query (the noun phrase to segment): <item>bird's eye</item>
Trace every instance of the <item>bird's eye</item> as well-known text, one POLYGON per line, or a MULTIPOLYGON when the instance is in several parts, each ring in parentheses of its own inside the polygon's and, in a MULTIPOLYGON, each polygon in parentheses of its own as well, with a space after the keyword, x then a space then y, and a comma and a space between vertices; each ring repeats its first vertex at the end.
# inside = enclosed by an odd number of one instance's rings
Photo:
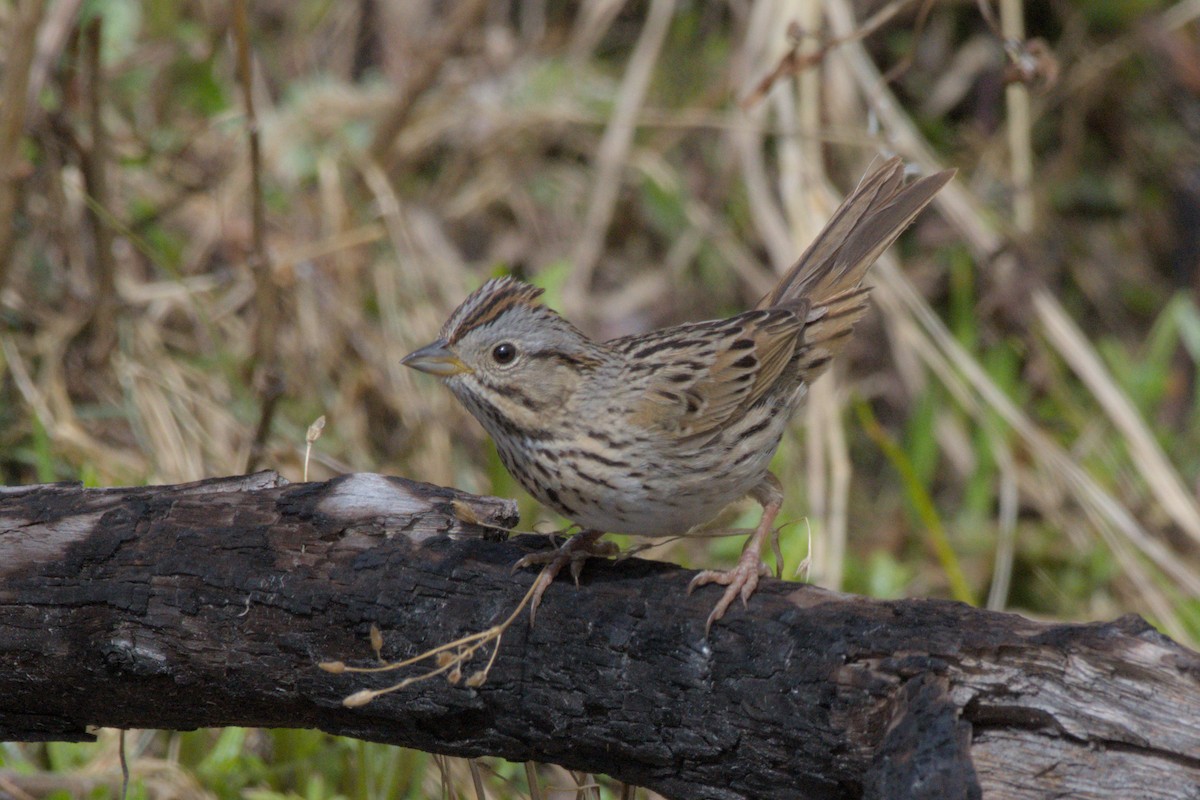
POLYGON ((515 346, 508 342, 504 342, 495 346, 492 352, 492 356, 495 362, 502 365, 510 364, 515 358, 517 354, 517 350, 515 346))

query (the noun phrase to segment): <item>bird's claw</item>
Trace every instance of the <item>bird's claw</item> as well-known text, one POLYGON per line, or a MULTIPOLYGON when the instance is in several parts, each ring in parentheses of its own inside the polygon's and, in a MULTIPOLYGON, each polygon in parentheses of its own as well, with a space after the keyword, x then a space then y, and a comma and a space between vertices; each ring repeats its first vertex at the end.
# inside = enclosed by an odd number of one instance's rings
POLYGON ((609 557, 619 553, 619 548, 616 543, 605 541, 597 541, 602 532, 586 531, 569 538, 563 545, 553 550, 528 554, 517 561, 513 567, 513 572, 525 567, 541 564, 545 565, 536 580, 530 599, 530 624, 532 625, 543 595, 563 567, 569 565, 571 574, 577 587, 582 569, 587 560, 592 557, 609 557))
POLYGON ((689 595, 697 588, 713 582, 726 586, 725 591, 706 620, 705 633, 707 637, 713 623, 721 619, 735 600, 740 597, 745 608, 748 604, 748 600, 757 588, 760 577, 770 575, 771 571, 755 552, 752 558, 743 557, 736 566, 728 570, 705 570, 697 574, 688 585, 687 591, 689 595))

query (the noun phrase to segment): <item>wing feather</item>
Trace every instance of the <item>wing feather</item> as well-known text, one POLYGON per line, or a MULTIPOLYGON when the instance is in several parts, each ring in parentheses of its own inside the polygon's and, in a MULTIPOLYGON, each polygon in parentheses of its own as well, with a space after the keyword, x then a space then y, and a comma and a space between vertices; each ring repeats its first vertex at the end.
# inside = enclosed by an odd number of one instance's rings
POLYGON ((776 383, 796 352, 808 307, 802 303, 793 308, 778 308, 750 311, 722 321, 701 323, 669 329, 659 343, 642 344, 652 348, 668 341, 685 346, 671 348, 672 353, 642 382, 644 389, 631 414, 631 422, 641 427, 686 437, 701 434, 724 425, 755 403, 776 383))

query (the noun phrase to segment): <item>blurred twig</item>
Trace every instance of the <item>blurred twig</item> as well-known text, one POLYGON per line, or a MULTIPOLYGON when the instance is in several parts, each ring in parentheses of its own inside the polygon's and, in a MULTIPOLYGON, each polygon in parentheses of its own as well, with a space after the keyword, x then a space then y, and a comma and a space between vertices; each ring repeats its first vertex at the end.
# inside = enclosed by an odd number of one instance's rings
POLYGON ((488 4, 488 0, 464 0, 454 5, 443 31, 425 47, 421 49, 423 57, 416 61, 403 86, 398 91, 396 100, 379 122, 369 151, 372 159, 386 168, 388 153, 396 136, 404 126, 418 98, 433 85, 441 67, 484 11, 488 4))
POLYGON ((260 417, 247 459, 246 472, 253 471, 259 463, 282 388, 282 381, 276 344, 279 321, 279 295, 265 241, 265 216, 262 181, 262 161, 259 126, 254 102, 253 79, 246 0, 232 0, 232 27, 236 50, 236 71, 243 91, 251 175, 252 244, 248 264, 255 281, 255 295, 257 315, 252 360, 254 377, 253 383, 260 396, 260 417))
MULTIPOLYGON (((638 112, 644 100, 647 87, 674 12, 676 0, 652 0, 645 23, 632 53, 613 110, 595 159, 595 178, 585 221, 572 256, 574 270, 568 279, 566 299, 570 304, 585 293, 590 286, 592 275, 611 221, 621 182, 622 173, 635 129, 638 112)), ((582 311, 578 308, 567 308, 568 313, 582 311)))
POLYGON ((569 51, 572 60, 577 63, 582 63, 591 56, 595 48, 611 26, 616 17, 626 4, 626 0, 595 0, 580 4, 579 14, 576 19, 571 33, 569 51))
POLYGON ((543 800, 540 783, 537 775, 536 762, 526 761, 524 764, 525 772, 531 800, 543 800))
POLYGON ((26 97, 30 67, 35 51, 36 36, 43 14, 45 3, 41 0, 15 0, 11 17, 0 105, 0 289, 4 286, 10 268, 12 241, 21 175, 18 166, 20 140, 24 130, 26 110, 26 97))
MULTIPOLYGON (((1016 231, 1028 235, 1034 228, 1034 203, 1032 187, 1033 163, 1032 140, 1032 119, 1029 88, 1023 81, 1008 82, 1005 90, 1007 130, 1010 153, 1013 222, 1016 231)), ((999 608, 1007 595, 1015 552, 1016 527, 1010 523, 1016 512, 1003 506, 997 529, 999 533, 994 560, 992 585, 987 601, 989 608, 999 608)), ((1011 54, 1015 49, 1007 45, 1025 41, 1024 18, 1020 0, 1000 0, 1001 31, 1006 41, 1006 48, 1011 54)), ((1011 456, 1006 449, 996 451, 1001 465, 1011 461, 1011 456)), ((979 0, 986 19, 990 10, 986 0, 979 0)), ((1003 484, 1010 496, 1015 490, 1010 479, 1003 484)), ((1009 496, 1008 501, 1015 503, 1015 499, 1009 496)))
POLYGON ((87 193, 92 200, 87 206, 87 215, 95 246, 96 283, 91 322, 94 334, 89 344, 89 359, 93 364, 106 361, 116 341, 115 316, 116 312, 115 265, 113 251, 113 230, 107 219, 111 214, 107 175, 109 143, 107 129, 103 118, 105 78, 102 61, 103 31, 103 17, 96 13, 85 24, 82 40, 88 91, 87 104, 91 144, 80 149, 81 164, 87 193))
POLYGON ((1067 103, 1089 85, 1104 78, 1127 59, 1144 51, 1147 35, 1173 31, 1195 22, 1200 16, 1200 0, 1181 0, 1159 14, 1144 19, 1130 32, 1090 52, 1062 83, 1056 95, 1058 102, 1067 103))
MULTIPOLYGON (((777 82, 784 77, 804 73, 810 68, 822 62, 827 54, 835 48, 850 41, 856 41, 867 37, 882 27, 904 9, 918 0, 893 0, 877 11, 851 33, 822 41, 817 45, 802 51, 802 45, 811 35, 807 26, 793 24, 787 33, 793 42, 791 47, 770 72, 757 82, 752 90, 739 103, 744 110, 760 102, 777 82)), ((928 0, 920 0, 923 4, 921 16, 922 20, 927 12, 928 0)), ((808 4, 811 8, 816 9, 818 4, 808 4)))
POLYGON ((38 115, 37 101, 48 77, 61 56, 65 45, 77 24, 77 17, 84 0, 56 0, 56 2, 43 2, 42 5, 49 7, 49 13, 37 33, 36 40, 36 49, 29 72, 26 100, 31 114, 38 115))
MULTIPOLYGON (((1012 199, 1013 222, 1018 233, 1027 234, 1032 231, 1034 224, 1034 206, 1032 189, 1033 161, 1031 138, 1032 120, 1028 87, 1021 81, 1012 81, 1007 86, 1005 92, 1008 141, 1010 152, 1010 170, 1013 194, 1012 199)), ((1000 0, 1001 29, 1007 42, 1022 42, 1026 38, 1021 0, 1000 0)))

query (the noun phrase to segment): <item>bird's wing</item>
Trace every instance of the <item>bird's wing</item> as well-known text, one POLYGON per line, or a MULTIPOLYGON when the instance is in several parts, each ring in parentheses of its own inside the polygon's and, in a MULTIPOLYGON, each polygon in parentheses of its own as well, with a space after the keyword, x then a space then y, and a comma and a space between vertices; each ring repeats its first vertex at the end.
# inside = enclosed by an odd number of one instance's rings
POLYGON ((726 320, 698 323, 665 329, 646 336, 632 337, 608 343, 626 353, 627 386, 638 387, 638 396, 631 409, 630 422, 641 429, 662 431, 685 437, 704 433, 728 422, 759 399, 774 385, 796 351, 807 312, 806 302, 787 307, 749 311, 726 320))

